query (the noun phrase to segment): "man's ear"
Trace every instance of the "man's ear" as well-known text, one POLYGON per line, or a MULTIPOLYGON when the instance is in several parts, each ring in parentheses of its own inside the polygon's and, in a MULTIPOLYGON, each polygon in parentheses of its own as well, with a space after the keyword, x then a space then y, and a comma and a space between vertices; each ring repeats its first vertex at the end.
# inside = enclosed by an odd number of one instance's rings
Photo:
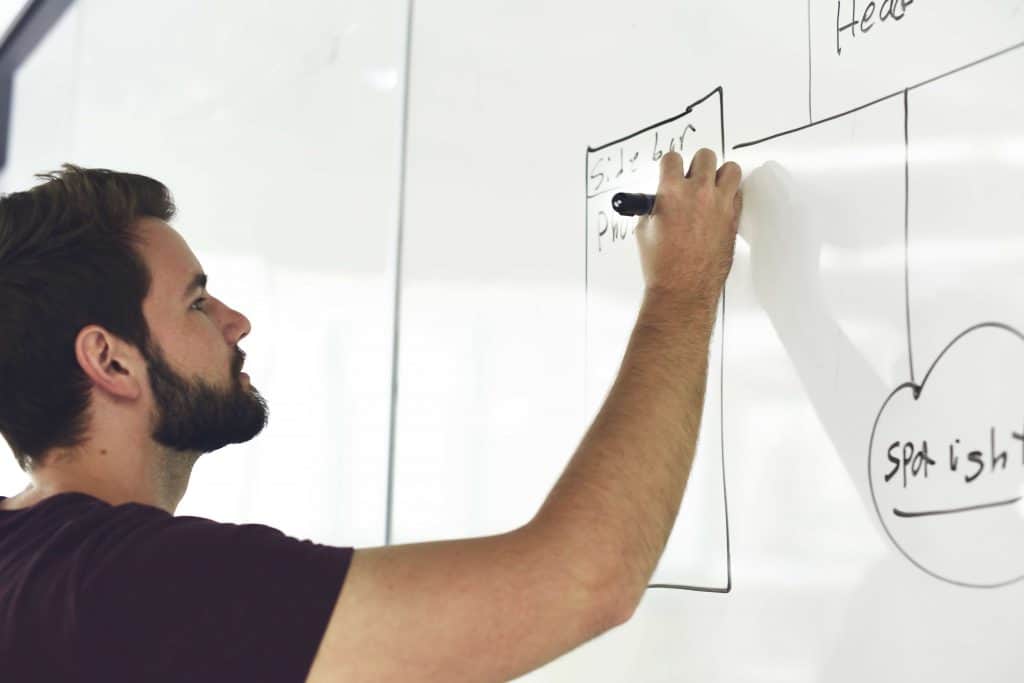
POLYGON ((141 395, 145 366, 142 356, 135 347, 98 325, 90 325, 83 328, 76 337, 75 350, 78 363, 98 388, 122 398, 135 399, 141 395))

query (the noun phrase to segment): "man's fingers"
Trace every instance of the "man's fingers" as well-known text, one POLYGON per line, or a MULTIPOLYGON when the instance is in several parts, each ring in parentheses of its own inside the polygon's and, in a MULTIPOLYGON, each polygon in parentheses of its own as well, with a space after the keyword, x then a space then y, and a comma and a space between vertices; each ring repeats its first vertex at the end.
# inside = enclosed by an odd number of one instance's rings
POLYGON ((701 148, 695 154, 691 162, 690 169, 686 177, 695 180, 710 180, 714 178, 717 165, 717 158, 715 154, 711 149, 705 148, 701 148))
POLYGON ((676 184, 682 181, 683 177, 683 159, 679 153, 672 151, 663 155, 660 162, 660 174, 661 172, 660 184, 664 185, 669 184, 676 184))
POLYGON ((718 170, 716 176, 716 185, 721 189, 729 193, 735 192, 739 186, 741 180, 742 174, 740 166, 734 162, 729 161, 722 165, 718 170))

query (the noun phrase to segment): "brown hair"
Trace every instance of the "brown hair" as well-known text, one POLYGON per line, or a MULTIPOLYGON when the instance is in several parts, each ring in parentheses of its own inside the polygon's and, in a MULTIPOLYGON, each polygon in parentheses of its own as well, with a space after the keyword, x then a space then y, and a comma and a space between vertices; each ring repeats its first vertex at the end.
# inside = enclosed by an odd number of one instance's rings
POLYGON ((52 448, 74 448, 84 443, 88 427, 91 382, 77 362, 74 347, 79 330, 94 323, 146 353, 150 348, 150 333, 141 308, 151 284, 151 275, 139 250, 141 238, 134 224, 143 215, 169 221, 177 210, 167 186, 147 176, 101 169, 88 169, 65 163, 61 170, 35 175, 48 181, 25 191, 0 195, 0 430, 24 472, 42 465, 41 455, 52 448))

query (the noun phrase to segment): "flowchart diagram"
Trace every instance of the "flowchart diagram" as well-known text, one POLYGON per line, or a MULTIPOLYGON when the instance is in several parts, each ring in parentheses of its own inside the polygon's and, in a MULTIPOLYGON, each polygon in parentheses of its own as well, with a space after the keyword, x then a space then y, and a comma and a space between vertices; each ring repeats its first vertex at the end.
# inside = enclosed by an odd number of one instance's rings
MULTIPOLYGON (((669 119, 587 150, 586 182, 587 401, 595 411, 613 381, 641 299, 643 282, 633 234, 637 219, 616 215, 609 202, 614 191, 648 191, 657 186, 659 155, 675 148, 688 160, 700 147, 711 147, 723 159, 739 159, 747 176, 757 224, 747 228, 755 289, 801 379, 809 399, 865 506, 872 510, 895 549, 926 576, 963 587, 996 588, 1024 579, 1024 398, 1019 388, 1024 377, 1024 284, 1024 225, 1024 104, 1014 88, 1024 70, 1024 42, 1014 43, 821 119, 812 121, 798 127, 727 147, 724 112, 729 92, 719 87, 669 119), (840 284, 821 279, 825 260, 855 277, 840 284)), ((729 362, 722 339, 729 336, 729 299, 726 287, 712 341, 708 386, 697 453, 681 512, 651 586, 725 593, 732 589, 727 484, 729 460, 723 434, 743 426, 729 424, 723 409, 724 374, 729 362)), ((867 4, 834 3, 835 45, 841 53, 852 40, 868 38, 867 4)), ((888 3, 890 25, 913 15, 913 1, 888 3)), ((823 99, 829 106, 843 97, 829 95, 823 99)))

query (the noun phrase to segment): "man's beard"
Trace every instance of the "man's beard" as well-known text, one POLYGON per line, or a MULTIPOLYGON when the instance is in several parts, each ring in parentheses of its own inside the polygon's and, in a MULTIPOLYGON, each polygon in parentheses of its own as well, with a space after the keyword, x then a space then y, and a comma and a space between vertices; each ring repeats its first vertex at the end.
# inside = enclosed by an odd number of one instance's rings
POLYGON ((211 452, 230 444, 249 441, 262 431, 269 421, 269 411, 265 400, 254 387, 244 385, 235 366, 241 367, 241 359, 232 365, 231 386, 225 389, 214 386, 200 379, 190 381, 179 375, 169 366, 160 350, 154 344, 145 355, 149 363, 149 375, 155 403, 152 437, 156 443, 178 451, 194 451, 200 454, 211 452))

